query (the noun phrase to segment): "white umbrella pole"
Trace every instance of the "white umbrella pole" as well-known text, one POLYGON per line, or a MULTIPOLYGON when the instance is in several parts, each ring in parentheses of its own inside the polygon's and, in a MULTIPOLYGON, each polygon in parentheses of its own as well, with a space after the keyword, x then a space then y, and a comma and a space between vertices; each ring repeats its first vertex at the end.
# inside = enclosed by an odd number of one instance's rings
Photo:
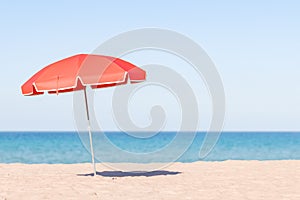
POLYGON ((96 176, 96 169, 94 156, 93 143, 92 138, 91 127, 90 120, 89 111, 88 102, 86 88, 85 86, 84 91, 85 103, 86 107, 86 111, 88 123, 89 141, 90 139, 90 148, 92 157, 92 161, 94 173, 94 176, 96 176))

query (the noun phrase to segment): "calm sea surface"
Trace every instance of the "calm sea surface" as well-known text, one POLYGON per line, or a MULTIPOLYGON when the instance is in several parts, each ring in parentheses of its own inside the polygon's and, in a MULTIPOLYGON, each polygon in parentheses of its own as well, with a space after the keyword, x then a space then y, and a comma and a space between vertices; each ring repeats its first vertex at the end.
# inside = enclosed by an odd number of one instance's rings
MULTIPOLYGON (((99 133, 93 135, 96 156, 101 156, 101 161, 108 162, 169 162, 172 158, 173 154, 182 151, 183 155, 179 155, 175 161, 182 162, 194 162, 199 160, 212 161, 235 160, 300 160, 300 133, 292 132, 223 132, 214 148, 206 158, 202 159, 199 158, 199 152, 202 144, 205 137, 205 133, 198 132, 190 144, 185 151, 186 144, 179 142, 174 146, 169 145, 176 137, 176 133, 170 132, 163 132, 149 138, 136 138, 120 132, 108 132, 99 136, 99 133), (101 143, 101 137, 106 137, 113 147, 130 154, 138 154, 138 157, 128 157, 113 151, 108 147, 101 143), (162 149, 168 149, 163 153, 157 154, 147 157, 147 154, 162 149)), ((0 163, 81 163, 90 162, 91 158, 86 146, 84 137, 80 137, 76 132, 0 132, 0 163)), ((185 134, 188 139, 188 133, 178 133, 182 135, 184 141, 185 134)))

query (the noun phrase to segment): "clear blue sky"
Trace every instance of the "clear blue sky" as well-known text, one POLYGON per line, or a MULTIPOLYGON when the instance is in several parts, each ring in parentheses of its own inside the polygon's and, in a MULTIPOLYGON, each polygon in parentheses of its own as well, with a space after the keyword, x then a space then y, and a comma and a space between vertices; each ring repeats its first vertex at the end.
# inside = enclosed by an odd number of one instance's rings
POLYGON ((223 79, 227 100, 227 116, 224 130, 300 130, 300 21, 300 1, 250 1, 246 3, 241 1, 143 1, 72 1, 8 1, 1 3, 0 8, 1 79, 0 130, 74 130, 72 104, 73 94, 56 96, 26 97, 21 96, 20 86, 34 73, 44 66, 59 59, 78 53, 88 53, 92 51, 102 42, 117 34, 134 29, 146 27, 155 27, 171 29, 188 36, 201 45, 214 61, 223 79))

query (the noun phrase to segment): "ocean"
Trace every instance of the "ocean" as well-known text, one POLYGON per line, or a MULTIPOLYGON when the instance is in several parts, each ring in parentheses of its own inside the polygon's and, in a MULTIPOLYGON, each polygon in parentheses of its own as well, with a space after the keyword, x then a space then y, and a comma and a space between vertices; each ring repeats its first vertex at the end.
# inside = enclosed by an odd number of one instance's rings
MULTIPOLYGON (((178 133, 172 132, 162 132, 150 138, 139 138, 131 137, 121 132, 107 132, 99 136, 99 134, 94 134, 94 145, 96 157, 99 162, 139 162, 143 163, 152 162, 168 162, 173 161, 180 162, 211 161, 238 160, 300 160, 300 133, 294 132, 223 132, 220 136, 218 141, 211 152, 204 158, 199 158, 199 152, 205 136, 204 132, 198 132, 186 150, 179 141, 175 146, 169 145, 175 138, 178 133), (106 137, 111 145, 120 151, 120 153, 113 151, 105 144, 101 144, 101 137, 106 137), (167 149, 167 151, 158 152, 163 149, 167 149), (150 153, 153 156, 146 156, 150 153), (126 152, 126 154, 121 153, 126 152)), ((91 157, 88 151, 89 147, 85 148, 82 138, 75 132, 0 132, 0 163, 24 163, 28 164, 43 163, 53 164, 54 163, 61 163, 65 164, 74 163, 85 163, 91 161, 91 157)), ((184 138, 188 133, 179 133, 184 138)))

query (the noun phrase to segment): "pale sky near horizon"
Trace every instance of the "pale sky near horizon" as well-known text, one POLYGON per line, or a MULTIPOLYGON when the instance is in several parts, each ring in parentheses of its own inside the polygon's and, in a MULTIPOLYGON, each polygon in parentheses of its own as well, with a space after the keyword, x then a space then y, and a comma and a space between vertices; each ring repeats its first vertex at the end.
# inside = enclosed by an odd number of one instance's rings
MULTIPOLYGON (((226 96, 226 118, 224 130, 243 130, 247 131, 256 130, 268 131, 277 130, 300 131, 300 105, 300 1, 251 1, 247 2, 235 1, 162 1, 155 0, 146 2, 136 1, 87 1, 83 3, 79 1, 64 1, 8 1, 0 4, 1 78, 0 131, 61 130, 75 130, 72 104, 73 98, 72 94, 67 94, 56 96, 25 97, 21 95, 20 86, 38 70, 50 63, 69 56, 80 53, 90 53, 99 45, 106 40, 123 32, 146 27, 155 27, 173 30, 187 36, 196 42, 204 49, 214 62, 222 78, 226 96)), ((105 124, 108 129, 114 129, 109 119, 105 124)), ((177 127, 176 118, 172 125, 172 120, 168 127, 177 127)), ((108 96, 104 102, 109 103, 108 96)))

